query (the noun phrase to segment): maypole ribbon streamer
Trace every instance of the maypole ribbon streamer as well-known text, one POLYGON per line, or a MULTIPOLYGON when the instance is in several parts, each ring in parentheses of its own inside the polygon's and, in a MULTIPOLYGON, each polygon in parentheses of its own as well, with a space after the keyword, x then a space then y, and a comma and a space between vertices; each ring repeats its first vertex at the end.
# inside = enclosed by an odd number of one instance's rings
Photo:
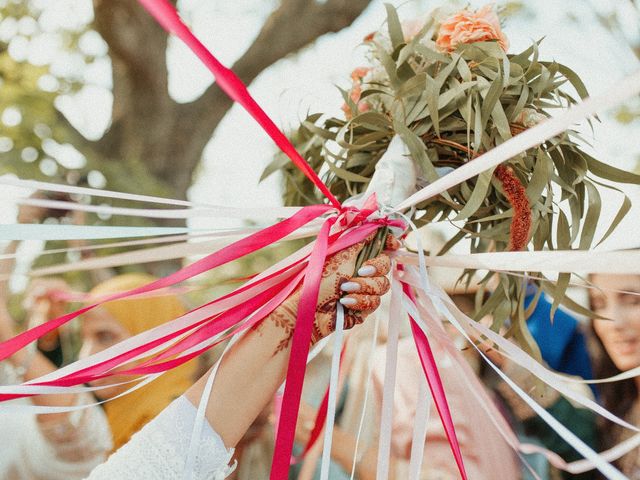
MULTIPOLYGON (((216 267, 247 255, 273 243, 332 209, 328 206, 317 205, 305 208, 293 216, 224 248, 170 275, 130 291, 112 295, 103 301, 110 301, 171 286, 216 267)), ((24 332, 15 337, 0 344, 0 360, 4 360, 39 337, 57 328, 84 313, 98 306, 100 304, 93 304, 77 311, 63 316, 24 332)))
POLYGON ((202 61, 212 72, 218 85, 231 98, 242 106, 262 127, 278 146, 307 177, 329 200, 338 209, 342 205, 329 190, 310 166, 300 155, 292 144, 248 92, 247 88, 234 72, 223 65, 216 58, 195 36, 180 18, 175 7, 166 0, 139 0, 140 4, 144 6, 168 32, 172 33, 182 40, 202 61))

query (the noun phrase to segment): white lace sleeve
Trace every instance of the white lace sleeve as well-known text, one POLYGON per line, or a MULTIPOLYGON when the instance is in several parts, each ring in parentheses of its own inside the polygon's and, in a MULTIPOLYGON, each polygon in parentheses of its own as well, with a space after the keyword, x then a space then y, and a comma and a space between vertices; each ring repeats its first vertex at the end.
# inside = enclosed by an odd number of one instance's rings
MULTIPOLYGON (((185 466, 196 415, 196 408, 184 397, 180 397, 173 402, 157 417, 132 437, 130 441, 111 456, 107 462, 95 468, 87 480, 109 480, 118 479, 137 480, 160 479, 182 480, 185 476, 185 466)), ((199 444, 192 480, 224 480, 234 469, 228 466, 234 450, 227 450, 218 434, 217 434, 206 421, 199 444)))
MULTIPOLYGON (((111 431, 101 408, 90 406, 84 409, 74 411, 65 416, 53 417, 45 417, 38 421, 36 415, 27 411, 0 415, 0 478, 7 480, 78 480, 85 477, 96 466, 105 461, 108 453, 112 448, 111 431)), ((14 368, 6 363, 0 363, 0 384, 16 384, 20 381, 14 368)), ((91 405, 95 400, 88 394, 80 394, 77 399, 77 405, 91 405)), ((13 404, 28 407, 29 401, 25 399, 16 399, 13 404)))

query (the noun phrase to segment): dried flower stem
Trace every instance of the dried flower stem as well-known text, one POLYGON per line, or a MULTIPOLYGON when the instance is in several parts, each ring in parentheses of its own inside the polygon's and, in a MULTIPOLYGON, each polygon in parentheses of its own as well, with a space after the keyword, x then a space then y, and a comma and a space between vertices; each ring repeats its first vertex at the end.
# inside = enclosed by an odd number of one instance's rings
MULTIPOLYGON (((513 208, 514 213, 510 230, 510 237, 508 249, 511 251, 520 251, 526 248, 528 241, 532 222, 531 207, 524 187, 513 171, 511 167, 502 165, 498 165, 494 172, 495 177, 500 181, 504 190, 507 199, 513 208)), ((428 138, 427 142, 448 146, 467 153, 472 160, 480 154, 457 142, 441 138, 428 138)), ((517 133, 526 129, 520 126, 511 125, 512 129, 516 129, 517 133)))

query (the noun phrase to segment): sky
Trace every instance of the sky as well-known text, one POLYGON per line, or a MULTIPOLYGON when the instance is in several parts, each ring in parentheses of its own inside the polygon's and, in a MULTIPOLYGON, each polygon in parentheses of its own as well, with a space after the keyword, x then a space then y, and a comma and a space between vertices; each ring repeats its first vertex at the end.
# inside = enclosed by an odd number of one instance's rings
MULTIPOLYGON (((357 46, 365 35, 381 27, 385 17, 383 1, 375 0, 352 26, 336 34, 326 35, 300 53, 280 61, 263 72, 250 86, 250 93, 283 130, 295 126, 309 111, 338 112, 343 101, 335 85, 348 86, 350 70, 363 63, 363 50, 357 46)), ((579 74, 592 94, 599 93, 638 68, 638 62, 626 45, 597 23, 588 1, 580 0, 531 0, 525 2, 526 8, 535 14, 512 17, 505 24, 505 32, 511 43, 510 52, 520 51, 542 37, 541 57, 565 63, 579 74)), ((262 170, 271 160, 277 148, 243 110, 236 106, 227 114, 204 151, 202 165, 188 194, 191 201, 245 207, 281 205, 278 175, 262 183, 257 182, 262 170)), ((82 69, 76 56, 64 52, 55 39, 55 29, 76 25, 79 29, 92 18, 91 0, 37 0, 46 8, 39 24, 51 34, 35 45, 26 45, 20 41, 13 42, 13 55, 38 63, 50 62, 55 73, 79 74, 88 84, 78 94, 61 97, 57 105, 88 138, 99 138, 109 125, 111 98, 110 64, 103 40, 93 31, 82 38, 81 47, 86 51, 104 57, 89 69, 82 69)), ((227 65, 231 65, 251 43, 276 1, 254 0, 221 1, 183 0, 180 4, 183 16, 203 42, 227 65)), ((621 168, 633 168, 640 157, 640 122, 623 126, 604 113, 596 125, 594 148, 598 158, 621 168)), ((172 38, 167 53, 170 94, 178 101, 186 102, 196 98, 212 83, 212 76, 187 49, 172 38)), ((625 187, 635 205, 615 235, 600 248, 606 249, 639 247, 640 229, 637 221, 640 211, 640 187, 625 187)), ((400 18, 409 19, 445 2, 397 1, 387 2, 399 6, 400 18)), ((620 203, 620 198, 605 192, 601 225, 604 232, 620 203)), ((0 24, 0 38, 11 38, 30 28, 28 24, 7 25, 0 24)), ((193 227, 228 227, 241 222, 200 219, 190 222, 193 227)), ((5 208, 0 213, 0 223, 11 223, 15 218, 15 208, 5 208)), ((486 3, 471 1, 472 6, 486 3)), ((633 16, 624 15, 631 23, 633 16)), ((15 195, 26 194, 16 190, 15 195)))
MULTIPOLYGON (((281 127, 295 126, 307 111, 337 111, 343 100, 334 85, 345 85, 350 71, 362 62, 362 50, 355 47, 367 33, 378 28, 385 19, 383 3, 375 0, 365 13, 349 28, 337 34, 327 35, 297 56, 281 61, 266 71, 252 83, 250 92, 281 127)), ((506 22, 505 31, 510 40, 512 53, 523 50, 533 41, 545 37, 541 47, 541 56, 567 64, 579 74, 593 95, 610 87, 622 77, 638 68, 638 62, 628 48, 597 23, 592 11, 585 8, 586 1, 533 0, 525 3, 536 15, 515 17, 506 22)), ((276 150, 272 143, 240 108, 234 107, 217 129, 204 154, 203 167, 189 193, 191 199, 227 205, 276 205, 280 203, 277 176, 267 183, 257 184, 261 172, 276 150)), ((634 141, 640 134, 640 123, 624 126, 605 115, 595 129, 595 152, 599 158, 621 168, 633 168, 640 155, 640 144, 634 141)), ((636 205, 616 234, 601 247, 607 249, 636 247, 640 232, 637 221, 640 211, 640 187, 630 187, 625 189, 636 205)), ((188 69, 188 63, 197 61, 186 52, 177 48, 169 57, 172 62, 185 62, 173 77, 176 97, 187 94, 191 87, 210 76, 195 65, 188 69), (177 75, 184 77, 179 83, 177 75)), ((621 198, 603 192, 602 233, 617 210, 621 198)), ((401 18, 410 18, 423 11, 426 2, 391 2, 400 6, 401 18)), ((215 44, 221 40, 215 28, 200 30, 196 21, 196 33, 215 44)), ((199 220, 195 225, 200 227, 209 224, 206 220, 199 220)), ((444 2, 428 2, 430 8, 444 2)), ((238 46, 247 38, 242 33, 238 46)), ((201 18, 202 25, 208 25, 208 19, 201 18)), ((471 2, 480 5, 485 2, 471 2)))

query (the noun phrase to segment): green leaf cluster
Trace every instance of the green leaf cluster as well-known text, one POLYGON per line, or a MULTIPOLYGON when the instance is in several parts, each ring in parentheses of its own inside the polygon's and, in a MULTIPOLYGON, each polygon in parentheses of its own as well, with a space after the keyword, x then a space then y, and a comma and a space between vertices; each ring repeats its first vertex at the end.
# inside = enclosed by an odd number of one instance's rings
MULTIPOLYGON (((388 6, 388 32, 376 34, 368 44, 372 69, 364 80, 359 102, 352 101, 350 91, 343 91, 348 118, 338 118, 319 113, 310 114, 290 136, 295 145, 340 201, 365 191, 377 164, 395 134, 402 136, 420 172, 419 187, 435 181, 442 167, 457 168, 539 122, 586 97, 588 93, 579 76, 567 66, 539 59, 539 41, 517 54, 506 54, 496 42, 481 42, 463 45, 450 54, 436 50, 433 24, 429 21, 419 34, 405 42, 396 12, 388 6)), ((587 249, 609 236, 629 210, 631 201, 624 195, 619 211, 603 238, 594 238, 602 204, 598 187, 616 189, 611 183, 640 183, 640 177, 595 159, 584 150, 585 141, 575 129, 570 129, 506 162, 524 187, 531 210, 530 250, 587 249)), ((514 210, 492 171, 487 171, 452 188, 445 193, 418 204, 412 219, 419 227, 433 222, 457 221, 459 231, 438 254, 444 253, 462 239, 471 239, 471 252, 504 251, 508 248, 510 228, 514 210)), ((482 282, 485 287, 495 277, 499 285, 486 295, 478 295, 477 319, 492 311, 496 331, 507 324, 512 335, 534 354, 537 350, 525 325, 524 297, 526 289, 521 278, 491 272, 482 282)), ((279 154, 266 169, 263 178, 278 170, 284 174, 284 198, 287 205, 302 205, 323 202, 322 196, 300 172, 279 154)), ((564 301, 570 275, 562 274, 553 291, 555 309, 564 301)), ((529 272, 532 279, 539 277, 537 272, 529 272)))

